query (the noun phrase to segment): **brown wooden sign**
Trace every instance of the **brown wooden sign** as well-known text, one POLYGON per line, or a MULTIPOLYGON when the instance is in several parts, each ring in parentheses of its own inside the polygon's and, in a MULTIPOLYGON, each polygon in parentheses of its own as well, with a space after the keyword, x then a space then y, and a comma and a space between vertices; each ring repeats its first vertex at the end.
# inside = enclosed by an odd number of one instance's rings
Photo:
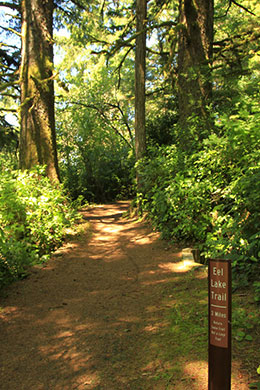
POLYGON ((229 292, 228 285, 229 287, 228 272, 228 262, 220 262, 211 260, 210 265, 209 273, 210 283, 210 292, 209 296, 210 304, 210 344, 213 345, 225 348, 228 348, 228 312, 229 292))
POLYGON ((208 390, 230 390, 231 382, 231 266, 230 261, 217 259, 209 259, 209 273, 208 277, 209 281, 209 385, 208 390))

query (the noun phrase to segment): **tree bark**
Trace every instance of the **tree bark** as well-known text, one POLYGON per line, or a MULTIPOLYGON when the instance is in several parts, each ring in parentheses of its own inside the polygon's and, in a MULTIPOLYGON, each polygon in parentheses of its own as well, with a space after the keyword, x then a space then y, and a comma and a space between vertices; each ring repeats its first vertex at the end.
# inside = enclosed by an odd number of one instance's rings
POLYGON ((55 126, 54 103, 53 48, 53 0, 21 0, 22 26, 22 56, 20 72, 21 90, 21 105, 20 109, 21 129, 19 150, 20 166, 21 169, 30 169, 36 165, 46 165, 46 172, 49 178, 53 181, 59 181, 58 162, 57 156, 55 126))
MULTIPOLYGON (((136 161, 139 161, 146 153, 146 142, 145 119, 145 82, 146 74, 145 76, 146 60, 146 29, 147 5, 146 0, 137 0, 136 9, 136 25, 137 35, 136 40, 135 63, 135 147, 136 161)), ((138 190, 141 190, 141 183, 140 178, 137 171, 137 182, 138 190)))
POLYGON ((206 137, 212 125, 210 119, 209 111, 208 107, 210 102, 211 96, 210 64, 212 59, 213 31, 213 15, 214 7, 213 0, 179 0, 179 22, 178 45, 178 93, 179 115, 179 136, 180 144, 184 150, 188 148, 193 144, 197 143, 206 137))

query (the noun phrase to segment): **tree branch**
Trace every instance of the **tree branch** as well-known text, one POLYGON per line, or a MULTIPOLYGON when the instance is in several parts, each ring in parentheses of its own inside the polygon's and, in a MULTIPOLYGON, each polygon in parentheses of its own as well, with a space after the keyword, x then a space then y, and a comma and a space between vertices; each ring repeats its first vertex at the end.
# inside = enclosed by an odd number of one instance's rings
POLYGON ((120 131, 111 123, 111 121, 100 108, 92 104, 88 104, 80 102, 70 101, 67 103, 77 105, 88 108, 96 110, 107 124, 112 128, 119 137, 123 139, 126 144, 132 149, 133 147, 120 131))
MULTIPOLYGON (((125 39, 124 38, 125 30, 127 29, 124 29, 124 31, 114 44, 109 47, 109 42, 104 41, 97 38, 93 36, 89 35, 93 40, 93 42, 101 43, 102 44, 108 47, 108 49, 103 49, 99 51, 92 51, 92 54, 106 54, 108 59, 117 53, 121 48, 125 47, 129 47, 130 49, 127 53, 127 55, 134 46, 131 41, 135 41, 137 37, 145 31, 147 32, 156 29, 164 27, 172 27, 177 25, 177 23, 172 21, 166 21, 161 23, 148 26, 148 25, 141 31, 133 33, 129 38, 125 39)), ((131 23, 135 18, 134 16, 133 20, 132 18, 128 24, 129 26, 131 23)), ((151 53, 151 49, 147 49, 150 50, 151 53)), ((154 54, 158 54, 156 53, 154 52, 154 54)))
POLYGON ((228 13, 230 8, 231 8, 232 2, 233 1, 229 0, 229 4, 228 7, 225 12, 224 15, 219 16, 215 17, 215 19, 219 19, 227 16, 228 13))
POLYGON ((1 2, 0 0, 0 7, 5 7, 15 10, 19 11, 20 10, 20 6, 18 5, 13 4, 5 2, 1 2))
POLYGON ((3 42, 0 42, 0 48, 4 47, 3 46, 7 48, 16 49, 14 50, 19 50, 19 48, 17 46, 13 45, 9 45, 3 42))
POLYGON ((7 63, 9 68, 7 69, 11 69, 10 66, 11 65, 19 66, 18 65, 18 63, 14 57, 9 55, 6 51, 1 49, 1 46, 0 48, 0 56, 5 59, 5 60, 7 63))
POLYGON ((151 24, 151 26, 147 28, 148 31, 154 29, 154 28, 157 29, 164 27, 172 27, 177 26, 177 23, 172 21, 165 21, 163 22, 162 22, 158 24, 151 24))
POLYGON ((68 9, 65 9, 65 8, 58 4, 54 4, 54 7, 59 10, 62 11, 63 14, 69 17, 70 17, 74 14, 68 9))
POLYGON ((119 75, 118 84, 118 89, 120 88, 121 80, 121 69, 123 65, 123 64, 131 50, 132 50, 134 46, 132 46, 127 50, 126 54, 123 57, 118 66, 115 70, 116 71, 118 71, 118 77, 119 75))
POLYGON ((79 9, 84 10, 86 10, 86 6, 85 8, 84 5, 81 4, 80 1, 76 0, 71 0, 73 4, 74 3, 79 9))
POLYGON ((15 34, 21 38, 21 33, 20 33, 15 30, 14 29, 1 26, 0 27, 0 28, 6 31, 11 32, 15 34))
POLYGON ((0 111, 10 112, 17 113, 18 109, 12 109, 4 108, 0 108, 0 111))
POLYGON ((232 5, 233 4, 243 9, 247 12, 253 15, 253 16, 257 16, 254 13, 247 8, 238 3, 234 0, 229 0, 229 4, 224 14, 220 16, 215 17, 215 19, 219 19, 227 16, 228 13, 232 5))
POLYGON ((6 93, 2 93, 1 96, 7 97, 11 97, 13 99, 19 99, 20 96, 6 93))
POLYGON ((260 35, 260 30, 255 31, 251 30, 250 31, 246 31, 245 33, 239 35, 235 35, 229 38, 226 38, 220 41, 213 42, 213 46, 220 46, 214 50, 216 54, 220 54, 229 50, 232 50, 241 46, 245 47, 245 44, 259 39, 260 35), (234 40, 239 39, 239 42, 238 42, 234 40))
POLYGON ((152 48, 147 47, 146 50, 148 53, 161 56, 169 56, 170 52, 169 51, 165 52, 156 51, 151 49, 152 48))
POLYGON ((145 96, 148 97, 153 96, 155 94, 163 92, 165 93, 165 90, 167 93, 167 90, 168 86, 164 86, 166 87, 161 87, 149 92, 147 92, 145 96))
POLYGON ((133 137, 130 126, 129 125, 125 115, 121 107, 120 108, 120 103, 118 102, 117 104, 107 103, 105 104, 113 108, 118 109, 121 115, 123 122, 125 125, 128 131, 131 141, 132 143, 133 141, 133 137))
POLYGON ((88 36, 92 39, 94 43, 100 43, 104 45, 109 45, 109 42, 108 42, 104 40, 102 40, 96 37, 91 35, 91 34, 88 33, 88 36))
POLYGON ((20 80, 16 80, 18 81, 9 82, 3 85, 0 85, 0 92, 4 91, 6 89, 11 86, 14 86, 20 83, 20 80))
POLYGON ((242 5, 238 3, 234 0, 230 0, 231 2, 232 3, 241 8, 250 14, 254 16, 256 16, 254 13, 247 8, 242 5))

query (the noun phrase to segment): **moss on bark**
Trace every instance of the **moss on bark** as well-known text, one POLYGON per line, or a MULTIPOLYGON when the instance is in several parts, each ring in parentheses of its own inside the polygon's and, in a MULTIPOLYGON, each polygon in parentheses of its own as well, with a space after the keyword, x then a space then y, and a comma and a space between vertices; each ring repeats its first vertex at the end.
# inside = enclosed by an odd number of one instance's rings
POLYGON ((53 47, 52 30, 53 8, 53 0, 23 0, 21 4, 22 14, 22 63, 20 71, 21 89, 21 105, 20 110, 21 124, 20 147, 19 145, 20 159, 20 167, 23 169, 29 169, 38 164, 42 165, 46 165, 46 172, 52 181, 59 181, 58 163, 57 156, 55 127, 54 104, 53 63, 53 47))

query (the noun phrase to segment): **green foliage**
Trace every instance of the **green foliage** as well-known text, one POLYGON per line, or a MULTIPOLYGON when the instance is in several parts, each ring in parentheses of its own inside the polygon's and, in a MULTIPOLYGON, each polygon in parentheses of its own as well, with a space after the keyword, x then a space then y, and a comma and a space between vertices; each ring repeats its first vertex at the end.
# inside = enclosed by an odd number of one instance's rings
POLYGON ((183 157, 176 147, 169 147, 165 148, 161 148, 159 154, 150 161, 146 161, 143 167, 144 189, 146 209, 150 211, 154 224, 162 231, 164 238, 172 238, 183 241, 198 241, 200 242, 204 240, 209 220, 210 200, 207 195, 210 191, 210 183, 198 180, 193 174, 192 169, 180 172, 178 169, 179 162, 183 157))
POLYGON ((17 129, 16 129, 7 122, 4 116, 0 116, 0 152, 1 152, 5 149, 9 152, 13 151, 13 150, 17 149, 18 141, 18 134, 17 129))
POLYGON ((64 182, 64 186, 72 198, 75 199, 82 195, 86 201, 93 202, 105 202, 117 199, 127 199, 133 195, 133 180, 132 176, 133 162, 133 156, 127 148, 118 146, 116 149, 108 145, 101 145, 98 143, 90 149, 83 147, 78 149, 74 148, 74 153, 69 154, 66 159, 60 165, 62 177, 64 182))
POLYGON ((170 102, 164 103, 162 108, 159 104, 156 112, 153 111, 149 113, 146 123, 147 143, 151 145, 160 145, 158 146, 167 145, 171 145, 175 143, 177 138, 175 128, 177 121, 176 106, 175 108, 176 102, 174 101, 170 102))
POLYGON ((247 311, 239 306, 238 307, 234 307, 232 313, 232 331, 236 340, 241 341, 252 341, 253 339, 252 335, 251 334, 253 329, 257 327, 259 322, 257 314, 253 312, 245 312, 247 311))
MULTIPOLYGON (((62 91, 62 99, 57 111, 57 135, 59 152, 61 157, 60 166, 64 184, 73 198, 77 198, 81 194, 87 201, 102 202, 109 201, 119 198, 128 198, 132 196, 133 170, 134 163, 132 125, 132 103, 129 98, 129 90, 117 89, 117 79, 115 72, 118 60, 113 60, 108 69, 104 56, 94 57, 89 61, 87 71, 85 56, 89 56, 89 48, 82 49, 74 42, 75 46, 69 47, 64 44, 67 55, 60 66, 64 71, 65 76, 70 86, 70 91, 62 91), (70 63, 71 58, 75 58, 75 62, 70 63)), ((123 74, 131 89, 133 77, 133 63, 129 60, 130 74, 123 74)))
MULTIPOLYGON (((230 117, 225 113, 217 118, 216 125, 216 131, 203 142, 201 150, 190 154, 181 152, 176 146, 150 149, 150 158, 142 162, 141 167, 144 186, 142 196, 144 205, 156 227, 160 229, 164 237, 195 244, 201 248, 205 257, 228 257, 232 259, 234 273, 240 285, 246 285, 250 279, 255 279, 260 276, 259 270, 260 244, 259 236, 260 226, 260 150, 259 127, 260 114, 256 106, 255 95, 244 94, 244 98, 236 104, 236 113, 230 117)), ((242 77, 240 84, 240 92, 245 90, 245 81, 242 77)), ((256 283, 255 288, 259 295, 259 287, 256 283)))
POLYGON ((260 283, 259 281, 255 281, 253 284, 254 289, 255 293, 255 301, 258 303, 260 303, 260 283))
POLYGON ((0 286, 6 284, 12 280, 22 277, 26 274, 26 268, 35 262, 46 260, 51 251, 61 244, 65 227, 70 226, 76 216, 75 210, 72 206, 66 199, 61 187, 52 185, 47 177, 44 177, 44 168, 38 168, 33 171, 18 171, 2 170, 0 180, 0 223, 1 227, 0 232, 0 286))

